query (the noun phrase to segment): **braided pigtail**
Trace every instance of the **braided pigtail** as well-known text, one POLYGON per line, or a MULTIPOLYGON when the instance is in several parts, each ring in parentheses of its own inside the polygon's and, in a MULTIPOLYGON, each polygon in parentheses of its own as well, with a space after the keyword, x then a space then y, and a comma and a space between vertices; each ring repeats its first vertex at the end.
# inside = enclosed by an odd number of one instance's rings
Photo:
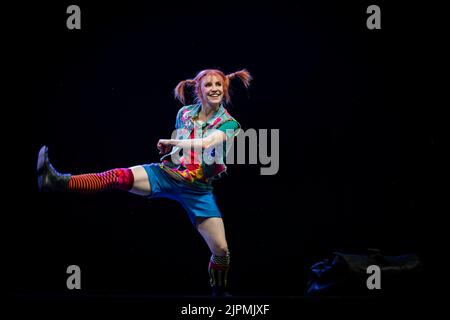
POLYGON ((252 79, 252 77, 249 72, 245 69, 241 70, 233 73, 231 73, 225 76, 224 87, 224 92, 225 100, 228 104, 230 101, 230 80, 237 78, 239 78, 243 83, 246 88, 248 88, 252 79))
POLYGON ((239 78, 242 81, 246 88, 248 88, 252 79, 252 77, 249 72, 245 69, 238 71, 227 75, 226 77, 228 81, 229 81, 235 78, 239 78))
POLYGON ((187 79, 189 80, 184 80, 179 82, 177 86, 176 86, 174 90, 174 94, 175 98, 179 100, 180 102, 184 104, 185 102, 185 86, 194 86, 196 85, 196 81, 191 79, 187 79))

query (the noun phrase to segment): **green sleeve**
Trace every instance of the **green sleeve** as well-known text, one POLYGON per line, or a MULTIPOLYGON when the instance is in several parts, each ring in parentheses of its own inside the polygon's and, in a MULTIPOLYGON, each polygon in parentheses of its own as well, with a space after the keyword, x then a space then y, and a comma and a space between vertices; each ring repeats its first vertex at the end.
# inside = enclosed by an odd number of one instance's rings
POLYGON ((219 127, 217 129, 224 132, 227 136, 227 138, 233 138, 236 132, 239 128, 239 124, 235 120, 231 120, 226 122, 219 127))

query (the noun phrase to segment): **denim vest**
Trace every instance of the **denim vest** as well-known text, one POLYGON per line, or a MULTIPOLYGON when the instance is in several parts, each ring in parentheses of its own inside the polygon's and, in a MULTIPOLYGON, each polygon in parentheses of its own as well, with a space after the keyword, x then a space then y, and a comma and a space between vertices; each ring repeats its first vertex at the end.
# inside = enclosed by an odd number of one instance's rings
MULTIPOLYGON (((195 127, 197 127, 194 133, 194 138, 197 139, 205 138, 215 130, 228 121, 236 121, 221 104, 218 110, 200 127, 195 124, 193 119, 198 115, 201 109, 201 104, 183 106, 178 112, 175 125, 176 131, 176 139, 181 140, 189 139, 195 127)), ((238 122, 239 127, 235 131, 233 136, 228 138, 224 150, 217 150, 213 147, 202 151, 201 164, 205 178, 215 180, 219 178, 226 170, 225 159, 232 146, 233 139, 240 132, 240 126, 238 122), (220 152, 220 154, 216 158, 216 152, 220 152)), ((160 159, 167 164, 169 161, 171 168, 180 164, 171 160, 175 159, 180 159, 181 165, 184 160, 183 156, 179 157, 182 152, 182 148, 178 147, 173 147, 172 151, 164 156, 160 159)))

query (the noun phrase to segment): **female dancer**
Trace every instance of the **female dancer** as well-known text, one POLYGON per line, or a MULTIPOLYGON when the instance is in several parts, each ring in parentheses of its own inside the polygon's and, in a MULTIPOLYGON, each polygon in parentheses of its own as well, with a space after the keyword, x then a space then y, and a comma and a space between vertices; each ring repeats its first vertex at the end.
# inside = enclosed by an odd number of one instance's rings
POLYGON ((212 296, 227 296, 227 280, 230 263, 230 253, 226 239, 223 221, 213 193, 213 182, 227 169, 224 160, 234 138, 239 133, 240 125, 225 109, 224 104, 230 102, 229 88, 231 79, 240 79, 247 88, 251 79, 250 73, 245 69, 228 75, 217 69, 207 69, 198 73, 195 78, 181 81, 174 90, 175 96, 181 103, 185 103, 185 88, 189 86, 194 87, 195 104, 183 106, 178 112, 176 119, 176 135, 174 139, 160 139, 157 144, 157 148, 162 156, 161 162, 134 166, 129 168, 118 168, 99 173, 75 175, 58 173, 51 164, 48 157, 48 149, 45 145, 39 151, 37 167, 39 191, 98 192, 113 189, 123 190, 150 198, 163 197, 178 201, 187 212, 191 221, 206 242, 211 252, 211 256, 208 267, 212 296))

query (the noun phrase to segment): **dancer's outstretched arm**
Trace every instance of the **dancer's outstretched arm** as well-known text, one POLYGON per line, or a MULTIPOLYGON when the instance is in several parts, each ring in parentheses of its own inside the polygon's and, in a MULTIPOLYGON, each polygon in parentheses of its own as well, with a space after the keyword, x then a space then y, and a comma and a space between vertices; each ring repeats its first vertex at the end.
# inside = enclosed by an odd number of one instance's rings
POLYGON ((164 154, 170 151, 171 148, 175 146, 183 148, 198 148, 207 149, 213 146, 221 145, 227 138, 226 134, 222 131, 216 130, 207 137, 203 138, 181 140, 177 139, 159 139, 157 146, 160 154, 164 154))

